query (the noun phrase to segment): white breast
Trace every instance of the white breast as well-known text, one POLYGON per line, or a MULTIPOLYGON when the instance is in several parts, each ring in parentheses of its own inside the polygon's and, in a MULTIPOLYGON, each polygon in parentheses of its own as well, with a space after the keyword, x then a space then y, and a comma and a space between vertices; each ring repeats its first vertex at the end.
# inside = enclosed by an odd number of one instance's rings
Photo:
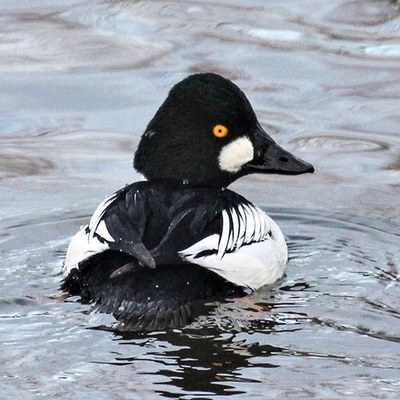
POLYGON ((283 275, 288 257, 286 242, 280 229, 274 221, 259 208, 250 204, 244 204, 222 212, 223 224, 221 234, 214 234, 209 236, 179 253, 183 259, 207 268, 213 271, 229 281, 240 286, 248 287, 255 290, 265 285, 273 283, 283 275))

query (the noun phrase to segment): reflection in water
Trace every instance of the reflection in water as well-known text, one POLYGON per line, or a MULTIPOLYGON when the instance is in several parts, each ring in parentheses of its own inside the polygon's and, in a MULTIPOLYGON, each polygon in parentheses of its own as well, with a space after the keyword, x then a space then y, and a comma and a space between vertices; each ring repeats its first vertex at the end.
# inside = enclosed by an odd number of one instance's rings
MULTIPOLYGON (((246 343, 246 340, 237 340, 234 334, 227 334, 220 336, 217 328, 209 328, 207 332, 187 329, 183 332, 168 332, 154 336, 159 343, 168 343, 168 347, 177 348, 173 350, 158 350, 146 352, 145 360, 152 360, 160 365, 156 374, 169 378, 163 385, 164 389, 156 389, 157 392, 162 394, 166 397, 170 397, 178 393, 187 393, 193 395, 227 395, 242 394, 246 392, 235 389, 235 382, 259 383, 258 379, 245 378, 241 375, 240 370, 252 367, 251 359, 255 357, 261 357, 266 360, 261 363, 263 368, 275 368, 279 366, 268 362, 268 356, 280 353, 285 349, 264 344, 254 343, 246 343), (167 388, 172 385, 174 389, 167 388)), ((115 362, 136 364, 141 360, 135 357, 131 358, 117 357, 115 362)), ((133 338, 126 342, 127 336, 121 344, 132 346, 138 345, 133 338)))
MULTIPOLYGON (((168 353, 168 357, 174 357, 178 362, 180 369, 178 373, 166 370, 159 371, 171 379, 169 384, 177 387, 188 393, 194 394, 198 392, 206 393, 216 395, 231 395, 245 393, 244 391, 235 390, 234 382, 257 382, 257 380, 242 378, 236 371, 242 368, 250 368, 249 358, 257 356, 268 357, 272 352, 279 353, 281 349, 266 345, 251 344, 247 345, 243 342, 235 342, 231 339, 219 342, 215 340, 210 343, 209 338, 197 338, 190 340, 191 347, 168 353)), ((179 335, 172 339, 171 335, 168 339, 169 343, 176 345, 187 345, 184 340, 173 340, 181 337, 179 335)), ((265 362, 262 367, 272 368, 276 366, 265 362)), ((167 396, 167 392, 159 391, 167 396)))

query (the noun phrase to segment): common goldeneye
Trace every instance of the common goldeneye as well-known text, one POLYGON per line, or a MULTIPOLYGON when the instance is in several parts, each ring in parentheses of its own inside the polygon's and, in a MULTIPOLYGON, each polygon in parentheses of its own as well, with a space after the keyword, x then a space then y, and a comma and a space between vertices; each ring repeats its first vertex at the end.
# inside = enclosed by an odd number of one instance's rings
POLYGON ((119 330, 151 330, 182 326, 190 321, 194 302, 206 298, 244 295, 246 289, 255 290, 282 277, 288 258, 287 248, 283 234, 275 222, 259 208, 226 187, 237 179, 251 173, 301 174, 315 171, 312 165, 297 158, 277 145, 260 125, 250 103, 242 91, 231 81, 212 73, 190 75, 173 87, 144 132, 134 158, 134 167, 148 180, 130 184, 104 200, 95 211, 89 223, 73 237, 66 254, 63 289, 97 305, 99 310, 113 314, 119 324, 119 330))

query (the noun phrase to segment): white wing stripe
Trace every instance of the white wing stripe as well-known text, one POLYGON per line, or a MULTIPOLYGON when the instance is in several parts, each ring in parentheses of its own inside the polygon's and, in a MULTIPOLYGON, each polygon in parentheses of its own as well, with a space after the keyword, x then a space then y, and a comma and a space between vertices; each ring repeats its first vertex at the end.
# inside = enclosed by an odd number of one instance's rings
POLYGON ((89 224, 89 228, 90 232, 89 235, 89 239, 93 238, 97 228, 101 220, 110 204, 116 199, 118 193, 114 193, 114 194, 105 198, 96 209, 93 214, 90 220, 89 224))
POLYGON ((226 251, 229 238, 230 226, 229 222, 229 218, 226 210, 223 210, 222 213, 223 222, 222 223, 222 233, 221 233, 219 245, 218 250, 218 257, 222 259, 222 258, 226 251))
POLYGON ((109 233, 105 223, 103 220, 101 220, 98 225, 96 231, 95 231, 97 235, 109 242, 115 242, 115 240, 109 233))
POLYGON ((243 215, 243 208, 240 204, 238 208, 239 224, 239 229, 238 238, 236 246, 236 248, 240 248, 242 245, 245 239, 246 224, 245 219, 243 215))
POLYGON ((230 244, 230 250, 234 250, 236 248, 238 240, 239 230, 239 218, 237 213, 235 209, 231 208, 230 213, 231 211, 232 221, 232 234, 231 236, 232 240, 230 244))
POLYGON ((246 216, 246 232, 245 243, 250 243, 255 240, 254 239, 255 225, 254 227, 255 222, 254 217, 252 210, 249 205, 243 205, 244 208, 246 216))
POLYGON ((261 240, 261 229, 259 215, 257 211, 258 210, 253 209, 253 215, 255 224, 254 231, 254 240, 258 242, 259 241, 261 240))
POLYGON ((238 237, 239 229, 239 219, 237 213, 232 207, 229 211, 231 218, 230 222, 232 222, 232 225, 230 231, 231 231, 229 243, 229 250, 231 250, 231 251, 235 249, 238 237))
POLYGON ((250 244, 254 242, 258 242, 263 241, 269 238, 270 225, 266 216, 262 210, 255 206, 247 204, 241 204, 236 208, 232 208, 222 211, 222 231, 220 237, 218 248, 218 255, 219 259, 222 259, 226 253, 240 248, 245 244, 250 244))

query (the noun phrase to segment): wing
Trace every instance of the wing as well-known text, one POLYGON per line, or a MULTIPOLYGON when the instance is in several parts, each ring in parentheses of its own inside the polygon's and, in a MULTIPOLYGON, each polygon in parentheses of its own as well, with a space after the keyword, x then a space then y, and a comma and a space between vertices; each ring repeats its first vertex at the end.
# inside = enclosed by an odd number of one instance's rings
POLYGON ((238 198, 231 198, 228 206, 220 211, 220 232, 216 231, 179 253, 184 260, 203 266, 217 273, 229 281, 238 285, 255 289, 272 282, 282 276, 287 260, 287 247, 282 233, 276 223, 260 209, 238 195, 238 198))
POLYGON ((221 203, 218 198, 198 190, 188 190, 181 192, 176 202, 173 203, 168 211, 170 221, 167 229, 164 235, 156 247, 150 251, 157 263, 169 264, 172 263, 181 263, 184 261, 180 254, 181 250, 192 245, 202 239, 209 234, 210 227, 215 219, 221 208, 221 203))
POLYGON ((97 226, 94 235, 98 234, 108 243, 109 249, 124 252, 136 258, 142 266, 146 266, 151 268, 155 268, 155 261, 143 243, 143 237, 146 225, 148 215, 147 198, 140 188, 132 187, 130 190, 126 190, 115 200, 109 205, 101 217, 100 222, 95 221, 93 226, 97 226), (99 227, 105 229, 98 232, 99 227))
POLYGON ((244 246, 256 242, 260 242, 270 238, 271 232, 268 219, 263 211, 249 202, 241 196, 228 190, 215 192, 211 190, 200 190, 186 191, 172 207, 169 211, 171 221, 166 233, 156 248, 152 249, 151 253, 155 259, 164 262, 162 263, 185 261, 188 254, 197 257, 216 253, 221 260, 226 253, 232 253, 244 246))
POLYGON ((219 220, 219 232, 218 230, 180 252, 183 257, 191 256, 196 257, 200 257, 207 254, 216 254, 221 259, 227 254, 235 251, 246 245, 267 240, 271 237, 271 227, 268 219, 262 210, 250 203, 246 202, 235 205, 221 210, 214 218, 219 220))
POLYGON ((141 190, 140 185, 134 184, 121 190, 106 198, 96 209, 88 225, 84 226, 72 239, 67 251, 66 260, 64 266, 64 274, 67 275, 73 268, 79 268, 79 264, 83 261, 96 254, 109 250, 117 250, 128 254, 136 258, 140 264, 151 268, 155 268, 155 262, 150 253, 144 245, 142 240, 146 223, 147 216, 146 199, 141 190))

